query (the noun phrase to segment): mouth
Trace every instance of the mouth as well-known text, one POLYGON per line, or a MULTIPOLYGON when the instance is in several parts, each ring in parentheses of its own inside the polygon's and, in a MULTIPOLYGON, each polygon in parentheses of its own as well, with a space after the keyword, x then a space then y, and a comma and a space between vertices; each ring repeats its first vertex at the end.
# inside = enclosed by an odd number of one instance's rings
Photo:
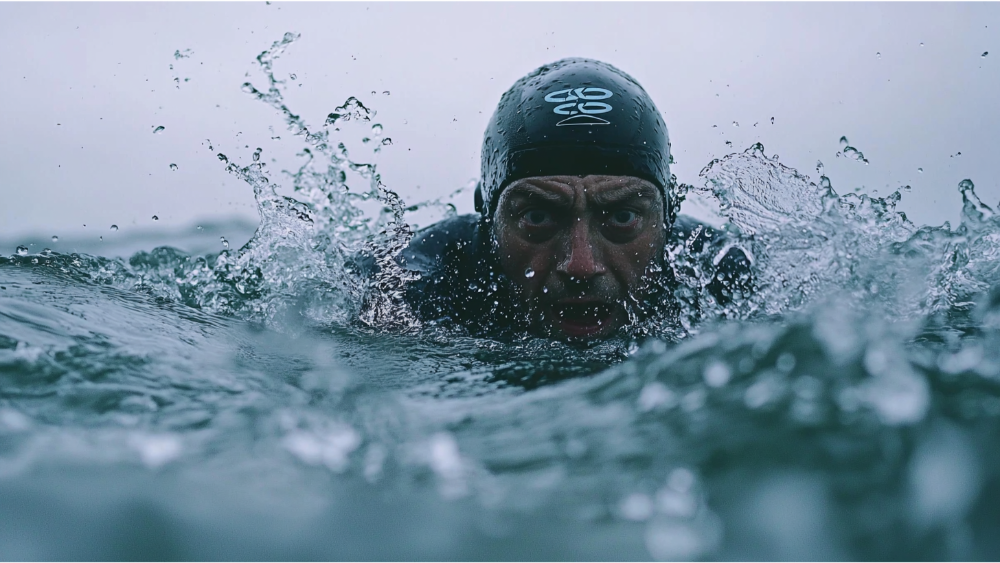
POLYGON ((611 304, 600 301, 564 301, 554 305, 553 309, 555 324, 565 335, 572 337, 589 337, 608 332, 614 328, 611 323, 614 308, 611 304))

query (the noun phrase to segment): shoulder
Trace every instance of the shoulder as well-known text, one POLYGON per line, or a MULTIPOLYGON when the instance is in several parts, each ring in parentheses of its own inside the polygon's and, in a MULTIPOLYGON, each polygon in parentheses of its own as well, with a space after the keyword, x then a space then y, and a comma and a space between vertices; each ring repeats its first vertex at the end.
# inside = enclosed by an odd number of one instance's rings
POLYGON ((466 250, 471 252, 480 243, 480 214, 467 214, 449 218, 417 231, 402 254, 407 268, 426 271, 439 265, 452 254, 466 250))
POLYGON ((670 243, 674 245, 685 245, 689 253, 702 256, 714 273, 707 287, 719 302, 728 303, 735 292, 746 293, 751 290, 753 278, 752 270, 753 258, 751 252, 726 232, 701 222, 689 216, 682 215, 677 217, 671 232, 670 243))

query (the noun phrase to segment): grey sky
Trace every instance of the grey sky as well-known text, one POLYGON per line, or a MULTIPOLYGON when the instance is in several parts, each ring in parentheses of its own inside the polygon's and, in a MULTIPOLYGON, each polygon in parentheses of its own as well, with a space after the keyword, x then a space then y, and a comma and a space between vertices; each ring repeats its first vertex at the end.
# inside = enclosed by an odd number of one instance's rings
MULTIPOLYGON (((4 37, 0 97, 0 238, 32 233, 65 235, 122 226, 119 237, 143 228, 170 228, 233 214, 256 218, 251 189, 226 173, 204 141, 211 138, 217 150, 246 163, 257 145, 284 167, 293 167, 300 141, 289 142, 274 111, 239 90, 242 82, 264 83, 253 58, 289 30, 303 35, 277 63, 277 75, 297 74, 286 95, 290 106, 313 125, 352 94, 374 109, 394 144, 379 157, 383 180, 410 202, 453 192, 477 176, 481 135, 499 97, 514 80, 539 65, 569 55, 607 60, 640 80, 667 117, 679 180, 693 184, 707 162, 760 141, 785 163, 816 179, 816 161, 821 159, 838 193, 860 186, 883 195, 905 183, 914 186, 900 205, 915 222, 936 224, 959 217, 958 181, 971 177, 986 204, 1000 201, 1000 102, 1000 4, 717 3, 519 3, 361 4, 221 3, 0 3, 0 37, 4 37), (835 157, 842 134, 864 153, 871 165, 835 157), (192 57, 175 61, 174 51, 191 49, 192 57), (284 140, 271 141, 270 124, 284 140), (175 89, 173 77, 191 78, 175 89)), ((470 194, 459 202, 459 212, 472 211, 470 194)))

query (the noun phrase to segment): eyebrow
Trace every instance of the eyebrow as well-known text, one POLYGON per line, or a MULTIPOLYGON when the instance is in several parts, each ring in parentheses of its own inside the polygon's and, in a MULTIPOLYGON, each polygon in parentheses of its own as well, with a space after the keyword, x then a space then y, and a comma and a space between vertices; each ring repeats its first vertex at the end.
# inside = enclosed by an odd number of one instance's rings
POLYGON ((564 193, 539 188, 530 184, 520 184, 509 188, 510 198, 538 198, 553 204, 569 204, 571 201, 571 197, 564 193))
POLYGON ((590 195, 590 200, 596 204, 604 206, 623 202, 634 198, 647 197, 654 198, 658 190, 646 184, 632 184, 613 189, 608 190, 590 195))

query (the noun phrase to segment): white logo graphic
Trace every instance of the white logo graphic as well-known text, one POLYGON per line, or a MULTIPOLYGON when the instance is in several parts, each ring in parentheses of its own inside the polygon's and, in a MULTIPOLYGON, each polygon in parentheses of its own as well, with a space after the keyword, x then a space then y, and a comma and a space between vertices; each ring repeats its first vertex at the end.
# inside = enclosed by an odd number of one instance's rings
POLYGON ((613 93, 606 89, 594 87, 583 87, 585 88, 566 89, 550 93, 543 99, 547 102, 559 104, 553 110, 555 114, 570 116, 558 122, 555 126, 584 125, 606 125, 610 122, 595 115, 609 112, 613 109, 612 105, 596 100, 604 100, 612 97, 613 93))

